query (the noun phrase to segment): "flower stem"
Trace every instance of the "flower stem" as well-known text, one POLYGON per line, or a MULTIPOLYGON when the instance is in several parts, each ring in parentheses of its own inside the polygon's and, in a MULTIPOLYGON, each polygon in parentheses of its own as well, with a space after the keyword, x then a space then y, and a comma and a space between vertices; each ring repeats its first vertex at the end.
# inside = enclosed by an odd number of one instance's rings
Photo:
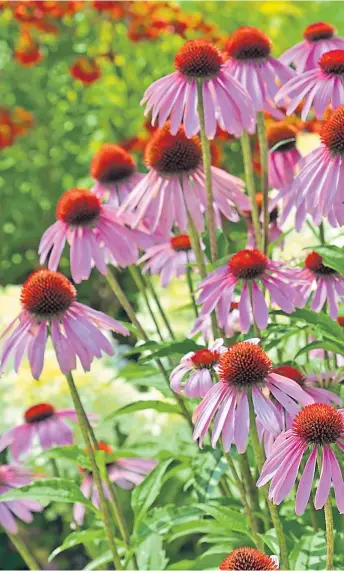
POLYGON ((97 465, 93 447, 90 439, 87 416, 82 405, 72 374, 67 372, 66 377, 67 381, 77 415, 79 424, 91 463, 93 476, 99 496, 100 503, 100 507, 108 540, 114 563, 116 569, 123 569, 123 568, 114 540, 113 531, 111 525, 110 514, 107 502, 105 496, 99 470, 97 465))
POLYGON ((200 131, 202 148, 203 162, 205 177, 207 200, 207 216, 210 245, 211 257, 213 263, 218 259, 218 253, 216 235, 216 229, 214 208, 212 186, 211 163, 211 157, 210 144, 206 134, 205 125, 205 117, 203 95, 203 80, 199 79, 197 82, 198 100, 198 110, 200 125, 200 131))
POLYGON ((256 247, 261 250, 261 228, 259 218, 259 211, 258 206, 256 200, 256 195, 255 182, 254 178, 252 156, 250 139, 248 134, 245 130, 241 138, 241 144, 243 157, 245 176, 247 188, 248 193, 251 200, 252 212, 252 219, 255 235, 256 247))
MULTIPOLYGON (((250 499, 251 509, 257 513, 259 513, 260 508, 259 504, 259 500, 256 486, 252 476, 248 460, 247 453, 239 455, 240 466, 241 466, 242 479, 249 495, 250 499)), ((259 522, 257 522, 257 527, 259 530, 259 522)))
MULTIPOLYGON (((281 568, 287 571, 290 569, 289 565, 288 554, 285 537, 278 511, 276 506, 269 500, 268 496, 267 485, 263 489, 265 492, 267 503, 273 525, 275 529, 280 549, 281 563, 282 563, 281 568)), ((259 469, 261 472, 264 462, 264 454, 259 439, 257 429, 252 395, 251 391, 248 391, 248 395, 250 418, 250 431, 253 449, 259 469)))
POLYGON ((319 236, 320 242, 323 246, 326 242, 325 237, 325 233, 324 224, 322 221, 319 227, 319 236))
POLYGON ((247 496, 245 488, 243 483, 237 471, 234 463, 232 458, 229 453, 224 453, 228 466, 233 476, 236 485, 239 491, 240 497, 243 504, 244 511, 249 521, 253 537, 255 542, 258 549, 262 550, 264 545, 261 537, 259 537, 258 530, 257 520, 253 516, 252 510, 247 500, 247 496))
POLYGON ((40 570, 41 568, 34 555, 30 552, 28 548, 24 542, 21 538, 18 533, 14 535, 7 532, 8 536, 25 563, 30 570, 35 571, 40 570))
MULTIPOLYGON (((197 264, 201 278, 204 279, 207 275, 203 252, 200 245, 200 237, 193 221, 190 213, 188 211, 188 231, 190 238, 192 248, 195 254, 197 264)), ((219 334, 215 312, 212 312, 211 317, 212 328, 214 340, 219 336, 219 334)))
POLYGON ((160 328, 153 311, 148 298, 145 285, 139 271, 135 265, 129 266, 129 271, 135 283, 137 288, 143 297, 145 301, 148 311, 154 324, 158 334, 161 341, 164 341, 160 328))
POLYGON ((168 319, 164 310, 160 302, 159 297, 154 287, 153 281, 151 276, 145 276, 147 277, 142 276, 157 306, 164 323, 167 329, 172 340, 175 340, 175 336, 168 319))
MULTIPOLYGON (((106 277, 111 289, 120 302, 131 321, 135 326, 141 338, 145 341, 149 341, 149 338, 138 319, 132 306, 114 275, 109 270, 106 277)), ((193 425, 191 416, 184 403, 182 397, 178 394, 171 391, 181 410, 182 415, 184 416, 190 427, 193 431, 193 425)), ((169 376, 163 364, 160 359, 154 359, 164 379, 166 384, 170 390, 169 376)))
POLYGON ((195 299, 195 295, 194 291, 192 278, 191 269, 189 266, 189 258, 188 253, 186 253, 187 259, 186 275, 187 279, 188 286, 192 303, 195 314, 196 320, 198 317, 198 310, 197 305, 195 299))
POLYGON ((268 178, 268 146, 265 128, 264 113, 261 111, 257 113, 257 129, 260 153, 261 175, 261 189, 263 200, 262 208, 263 210, 263 251, 266 255, 268 248, 269 217, 268 196, 268 189, 269 185, 268 178))
MULTIPOLYGON (((333 516, 331 500, 331 492, 329 491, 328 497, 324 506, 325 523, 326 531, 327 556, 326 561, 326 570, 333 570, 334 545, 334 537, 333 516)), ((318 447, 317 454, 317 462, 318 466, 319 474, 321 474, 321 469, 322 465, 321 454, 318 447)))

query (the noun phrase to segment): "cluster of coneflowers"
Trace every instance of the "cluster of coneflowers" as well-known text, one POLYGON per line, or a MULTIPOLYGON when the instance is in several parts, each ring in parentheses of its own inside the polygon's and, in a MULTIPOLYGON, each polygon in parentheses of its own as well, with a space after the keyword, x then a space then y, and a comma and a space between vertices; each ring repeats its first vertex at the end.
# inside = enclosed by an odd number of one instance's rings
MULTIPOLYGON (((156 363, 171 389, 201 448, 209 433, 212 448, 220 445, 237 482, 256 548, 244 547, 233 551, 221 565, 221 569, 277 569, 276 561, 264 553, 254 506, 259 505, 258 492, 240 480, 230 453, 233 446, 244 456, 250 440, 260 474, 257 485, 263 488, 278 541, 282 569, 289 569, 286 538, 277 507, 291 492, 297 480, 295 511, 301 516, 311 500, 313 482, 317 480, 314 507, 325 511, 327 538, 327 569, 333 566, 333 530, 331 486, 339 512, 344 513, 344 485, 341 465, 344 448, 344 413, 339 396, 291 365, 273 362, 259 343, 259 332, 266 329, 276 308, 289 315, 309 302, 315 313, 325 309, 334 320, 338 317, 338 303, 344 300, 344 276, 325 264, 316 250, 305 255, 303 267, 274 260, 271 255, 274 241, 284 237, 280 226, 292 209, 296 208, 296 228, 300 231, 309 216, 319 226, 326 217, 333 227, 344 225, 344 48, 344 42, 329 24, 319 23, 306 28, 304 41, 290 49, 278 60, 271 56, 271 41, 263 32, 251 27, 238 28, 230 37, 223 52, 203 39, 187 41, 175 57, 175 72, 152 83, 143 96, 146 112, 157 127, 145 149, 146 173, 138 173, 133 158, 116 144, 104 144, 94 156, 90 171, 95 183, 91 189, 73 188, 63 193, 56 207, 56 222, 46 230, 38 247, 42 268, 31 274, 23 285, 21 297, 22 310, 5 331, 0 360, 1 372, 10 361, 17 372, 26 355, 34 378, 39 379, 43 368, 47 338, 51 339, 61 371, 66 376, 76 410, 56 411, 52 405, 39 403, 25 413, 25 423, 2 435, 0 449, 9 447, 15 462, 28 452, 36 435, 42 448, 72 444, 72 434, 64 419, 79 421, 94 473, 86 473, 81 489, 101 509, 116 569, 123 565, 112 536, 107 501, 117 502, 111 491, 111 481, 128 488, 138 483, 155 465, 154 460, 124 459, 108 463, 108 482, 101 482, 94 452, 99 447, 109 453, 109 446, 97 442, 89 417, 85 413, 71 374, 78 362, 89 372, 93 359, 114 354, 111 340, 104 330, 128 336, 128 330, 118 321, 77 301, 77 292, 71 281, 58 271, 63 250, 69 247, 71 279, 77 284, 88 279, 94 268, 105 276, 143 341, 150 340, 111 268, 128 269, 144 292, 149 274, 159 276, 163 288, 175 277, 186 276, 196 318, 190 335, 201 334, 207 346, 184 356, 170 374, 161 360, 156 363), (320 120, 330 104, 332 112, 321 128, 321 146, 301 160, 293 127, 283 119, 303 102, 302 115, 305 119, 312 106, 320 120), (241 140, 247 183, 224 170, 211 165, 210 142, 219 127, 241 140), (218 263, 217 230, 224 228, 224 220, 234 224, 242 218, 248 223, 248 247, 231 255, 225 263, 218 263), (256 193, 249 136, 257 129, 260 152, 262 191, 256 193), (185 397, 201 399, 191 418, 185 397), (265 131, 264 112, 279 120, 265 131), (255 334, 246 340, 236 340, 238 334, 255 334), (192 283, 200 277, 196 295, 192 283), (204 242, 211 246, 206 258, 204 242), (271 199, 269 189, 278 191, 271 199), (263 486, 271 480, 269 492, 263 486)), ((13 514, 28 522, 37 505, 27 500, 0 504, 0 522, 11 534, 17 531, 13 514)), ((26 482, 29 476, 13 466, 1 467, 1 492, 26 482)), ((83 523, 84 507, 75 506, 75 522, 83 523)))

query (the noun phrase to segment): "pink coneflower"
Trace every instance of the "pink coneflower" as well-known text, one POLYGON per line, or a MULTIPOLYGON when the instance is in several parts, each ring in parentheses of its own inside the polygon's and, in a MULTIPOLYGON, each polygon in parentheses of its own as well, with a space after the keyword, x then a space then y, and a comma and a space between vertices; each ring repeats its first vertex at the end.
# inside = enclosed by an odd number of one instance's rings
MULTIPOLYGON (((224 327, 222 328, 227 338, 233 337, 237 333, 241 332, 240 324, 240 320, 238 306, 239 305, 237 301, 232 301, 230 306, 230 310, 227 317, 227 320, 224 327)), ((193 327, 188 337, 192 337, 200 332, 204 340, 204 341, 208 342, 212 337, 212 327, 211 316, 207 314, 207 316, 196 319, 193 327)))
POLYGON ((284 121, 274 123, 267 128, 267 137, 269 149, 268 164, 268 168, 269 186, 277 189, 284 188, 292 184, 294 177, 294 170, 301 156, 296 147, 296 129, 284 121))
POLYGON ((304 280, 305 284, 300 287, 300 291, 307 302, 314 290, 314 294, 310 306, 310 308, 319 313, 327 301, 330 315, 334 320, 338 315, 338 299, 344 301, 344 277, 335 270, 323 264, 322 257, 317 252, 313 251, 306 256, 303 269, 300 274, 301 278, 304 280))
POLYGON ((134 230, 126 226, 128 215, 120 217, 110 206, 101 203, 99 198, 87 190, 75 188, 65 192, 59 200, 56 211, 57 222, 50 226, 43 235, 39 247, 40 261, 42 265, 48 257, 48 269, 57 270, 66 241, 70 246, 70 261, 73 280, 78 283, 89 278, 92 269, 95 265, 101 274, 106 275, 108 262, 123 268, 136 263, 139 253, 139 247, 149 247, 152 242, 150 236, 139 230, 134 230))
POLYGON ((283 365, 274 369, 274 372, 278 374, 291 379, 298 383, 306 393, 314 399, 314 402, 328 404, 336 404, 341 407, 342 401, 340 397, 331 391, 321 387, 317 386, 319 382, 320 378, 328 376, 327 372, 319 377, 319 375, 313 375, 307 376, 298 368, 288 365, 283 365))
POLYGON ((193 418, 195 422, 194 439, 198 440, 201 448, 211 422, 214 418, 211 441, 214 449, 221 433, 225 451, 229 451, 233 442, 241 454, 246 450, 250 422, 247 391, 252 391, 253 403, 257 419, 265 429, 277 436, 283 428, 280 421, 280 414, 273 402, 266 395, 267 389, 282 406, 293 414, 298 402, 302 404, 308 404, 313 401, 295 381, 274 373, 271 360, 265 352, 256 344, 257 340, 250 340, 233 344, 219 359, 218 370, 219 382, 210 389, 195 410, 193 418))
POLYGON ((304 31, 304 40, 286 51, 279 59, 284 64, 288 65, 292 63, 295 67, 297 72, 300 73, 317 67, 318 61, 323 54, 332 50, 344 48, 344 39, 336 36, 336 28, 329 24, 324 22, 319 22, 307 26, 304 31))
POLYGON ((250 95, 252 99, 255 111, 267 111, 277 118, 281 119, 285 115, 274 108, 274 98, 278 90, 278 85, 287 81, 294 76, 295 72, 270 55, 272 44, 267 35, 258 29, 250 26, 243 26, 234 31, 225 45, 225 52, 228 57, 225 68, 247 91, 250 95))
POLYGON ((221 266, 211 273, 198 285, 201 292, 198 301, 202 306, 199 317, 204 318, 217 307, 218 323, 221 328, 225 326, 235 289, 238 285, 242 286, 239 304, 240 324, 242 332, 248 332, 254 321, 260 330, 265 329, 268 322, 268 308, 259 283, 269 291, 272 302, 287 313, 292 313, 296 308, 305 305, 302 295, 296 290, 295 286, 299 281, 298 270, 289 269, 278 262, 270 260, 260 251, 245 249, 234 254, 226 265, 221 266))
MULTIPOLYGON (((107 469, 110 481, 125 489, 131 489, 142 482, 147 474, 156 467, 156 461, 148 459, 132 458, 122 458, 106 464, 107 469)), ((86 498, 90 498, 93 504, 99 508, 99 495, 92 474, 87 472, 81 484, 81 490, 86 498)), ((75 504, 73 510, 74 521, 79 525, 83 524, 85 512, 85 506, 81 504, 75 504)), ((107 454, 111 454, 112 450, 111 446, 103 442, 99 442, 99 449, 104 451, 107 454)), ((105 497, 110 499, 110 492, 106 484, 102 482, 105 497)))
POLYGON ((196 263, 195 255, 192 249, 190 239, 187 234, 182 234, 171 237, 168 241, 151 247, 146 252, 137 263, 146 262, 143 268, 143 273, 149 271, 153 275, 160 275, 160 282, 162 287, 167 287, 169 283, 174 276, 179 277, 186 273, 188 263, 196 263))
MULTIPOLYGON (((47 450, 55 446, 67 446, 73 444, 73 433, 71 429, 65 421, 65 419, 77 422, 77 415, 75 410, 69 409, 56 410, 51 404, 45 403, 40 403, 29 408, 24 415, 25 423, 14 427, 3 433, 0 439, 0 452, 9 446, 13 459, 17 461, 22 455, 26 455, 32 448, 34 440, 38 440, 42 449, 47 450)), ((91 418, 96 415, 87 415, 91 418)))
POLYGON ((322 217, 328 217, 332 225, 333 220, 344 225, 344 203, 342 189, 344 147, 344 105, 331 113, 329 119, 325 121, 320 131, 321 145, 305 157, 300 164, 301 170, 295 178, 288 200, 299 209, 299 217, 302 212, 312 214, 314 221, 318 224, 322 221, 322 217))
POLYGON ((27 353, 33 377, 39 380, 44 364, 44 356, 48 333, 50 333, 58 362, 62 372, 66 374, 76 368, 76 357, 78 357, 85 371, 89 371, 92 362, 95 357, 100 358, 103 351, 112 357, 114 351, 110 342, 99 329, 112 330, 122 335, 129 335, 128 330, 118 322, 104 314, 78 302, 75 288, 67 278, 60 273, 45 269, 41 269, 31 274, 22 287, 21 298, 22 309, 20 313, 10 324, 0 338, 8 336, 0 353, 0 372, 2 371, 10 357, 14 356, 14 368, 17 373, 25 353, 27 353), (12 332, 17 320, 19 322, 12 332))
POLYGON ((344 101, 344 49, 339 50, 333 50, 322 55, 319 61, 319 67, 306 72, 291 79, 281 88, 275 98, 276 102, 281 104, 287 98, 291 100, 287 107, 286 114, 291 115, 303 100, 304 102, 301 113, 302 120, 305 121, 309 113, 312 106, 318 119, 323 119, 326 108, 331 102, 332 110, 342 105, 344 101))
MULTIPOLYGON (((278 240, 282 236, 282 232, 279 226, 278 209, 272 202, 269 198, 268 208, 269 212, 269 227, 268 238, 269 244, 271 244, 278 240)), ((256 240, 254 227, 253 225, 251 211, 244 211, 244 215, 247 226, 247 242, 246 249, 256 249, 256 240)), ((255 196, 256 201, 260 215, 260 218, 262 218, 263 195, 259 191, 255 196)), ((283 249, 284 244, 284 240, 282 238, 279 242, 279 246, 283 249)))
POLYGON ((158 120, 158 125, 162 126, 169 117, 171 121, 169 127, 174 135, 183 122, 187 138, 197 134, 200 129, 198 110, 198 99, 197 82, 202 82, 202 89, 204 106, 206 135, 210 139, 214 138, 218 124, 221 129, 239 137, 245 129, 253 134, 255 126, 255 114, 250 96, 241 85, 225 68, 223 55, 214 45, 204 39, 195 39, 185 43, 175 57, 175 66, 177 71, 154 82, 146 91, 140 104, 146 103, 145 116, 152 112, 152 125, 158 120))
MULTIPOLYGON (((150 228, 154 233, 160 222, 168 233, 175 223, 183 233, 187 231, 187 211, 191 214, 194 222, 199 232, 204 231, 204 217, 203 213, 206 207, 205 176, 202 164, 202 156, 201 143, 198 137, 187 138, 183 127, 180 127, 175 135, 171 134, 168 122, 163 127, 157 130, 153 135, 145 150, 145 160, 149 172, 130 194, 119 209, 119 213, 127 211, 135 211, 134 220, 134 226, 138 225, 145 217, 149 208, 150 228)), ((250 208, 250 203, 243 191, 244 184, 242 180, 216 167, 211 166, 215 214, 220 225, 220 213, 226 218, 234 222, 239 220, 237 208, 241 210, 250 208)))
POLYGON ((258 487, 264 486, 271 479, 269 496, 273 503, 280 504, 288 495, 294 486, 302 458, 310 449, 310 453, 298 486, 296 497, 295 511, 299 515, 303 514, 309 500, 313 482, 318 452, 322 454, 322 464, 319 481, 316 491, 314 505, 317 510, 323 508, 330 493, 331 483, 333 483, 337 506, 340 513, 344 513, 344 484, 340 466, 335 453, 336 447, 344 452, 344 410, 336 410, 332 405, 315 403, 307 406, 298 413, 293 422, 292 428, 279 436, 274 443, 271 454, 263 467, 261 475, 257 483, 258 487))
MULTIPOLYGON (((29 499, 25 500, 21 499, 6 501, 0 503, 0 525, 4 527, 10 534, 17 534, 17 524, 15 516, 25 523, 31 523, 33 520, 32 512, 40 512, 43 508, 38 502, 29 499)), ((0 496, 10 491, 15 488, 30 484, 33 478, 31 473, 26 469, 22 469, 15 465, 8 464, 0 466, 0 496)))
POLYGON ((110 205, 119 206, 144 175, 136 172, 136 165, 134 160, 127 151, 117 144, 105 143, 100 148, 93 157, 90 167, 91 177, 97 181, 92 190, 100 199, 108 199, 110 205))
POLYGON ((170 381, 172 390, 177 393, 183 393, 188 397, 201 398, 213 387, 213 379, 212 375, 219 361, 221 354, 227 350, 223 345, 223 339, 220 338, 209 344, 208 348, 200 349, 194 352, 187 353, 181 360, 179 365, 174 368, 170 376, 170 381))
POLYGON ((253 571, 251 570, 260 571, 278 571, 279 568, 274 559, 258 550, 251 547, 239 547, 241 548, 234 549, 222 562, 219 568, 222 571, 253 571))

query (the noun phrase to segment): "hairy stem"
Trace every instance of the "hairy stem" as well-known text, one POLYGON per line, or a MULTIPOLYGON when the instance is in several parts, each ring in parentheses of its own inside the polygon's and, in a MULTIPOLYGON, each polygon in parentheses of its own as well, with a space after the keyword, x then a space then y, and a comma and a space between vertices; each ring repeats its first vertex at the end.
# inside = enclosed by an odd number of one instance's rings
POLYGON ((257 128, 259 145, 261 170, 261 189, 263 200, 262 208, 263 212, 263 251, 266 255, 268 248, 269 219, 268 196, 268 145, 266 136, 264 116, 264 112, 257 112, 257 128))
POLYGON ((100 508, 112 556, 115 569, 123 569, 123 567, 114 541, 114 537, 111 522, 109 508, 105 497, 102 483, 94 452, 94 449, 91 443, 88 425, 88 420, 82 404, 73 378, 72 373, 67 373, 66 376, 67 381, 75 409, 77 413, 78 421, 86 446, 90 459, 94 481, 98 492, 100 503, 100 508))
POLYGON ((175 340, 175 336, 168 319, 164 310, 160 302, 159 297, 154 287, 153 281, 151 276, 145 276, 147 277, 142 276, 156 304, 161 316, 164 323, 167 329, 172 340, 175 340))
POLYGON ((254 229, 256 245, 257 249, 261 249, 261 230, 259 218, 259 211, 258 206, 256 200, 256 193, 252 157, 250 139, 248 134, 245 130, 241 138, 241 144, 243 157, 245 176, 248 194, 251 200, 252 210, 252 220, 254 229))
POLYGON ((262 550, 264 544, 262 538, 259 537, 259 533, 257 521, 253 516, 252 510, 247 500, 247 496, 245 488, 243 483, 236 469, 234 462, 229 453, 224 453, 230 470, 236 485, 239 491, 240 497, 243 504, 244 511, 249 521, 253 537, 255 542, 258 549, 262 550))
POLYGON ((8 536, 16 549, 29 569, 33 571, 36 571, 41 569, 40 565, 33 554, 32 554, 23 540, 18 534, 12 534, 8 533, 8 536))
MULTIPOLYGON (((259 513, 260 508, 259 504, 259 500, 256 486, 254 481, 252 475, 248 460, 246 451, 244 454, 239 454, 239 459, 241 468, 242 478, 248 493, 250 500, 251 508, 254 512, 259 513)), ((257 527, 260 531, 259 520, 257 520, 257 527)))
POLYGON ((161 341, 164 341, 160 328, 155 316, 154 311, 153 311, 148 298, 145 285, 139 271, 135 265, 129 266, 129 271, 139 291, 143 297, 145 301, 148 311, 155 326, 157 332, 161 341))
MULTIPOLYGON (((192 277, 191 268, 187 264, 186 273, 187 281, 190 295, 195 315, 196 319, 198 318, 198 309, 195 298, 195 293, 194 291, 192 277)), ((187 262, 189 265, 189 258, 188 253, 186 253, 187 258, 187 262)))
MULTIPOLYGON (((334 546, 334 533, 333 516, 331 500, 331 491, 329 491, 328 497, 324 506, 325 523, 326 531, 326 547, 327 551, 326 564, 326 570, 333 570, 334 546)), ((319 474, 321 474, 322 465, 321 454, 318 447, 317 456, 317 461, 319 474)))
MULTIPOLYGON (((135 326, 141 338, 145 341, 149 341, 149 338, 136 316, 135 312, 130 302, 126 296, 119 283, 109 269, 106 277, 111 289, 120 302, 131 321, 135 326)), ((190 427, 193 431, 193 425, 190 413, 187 409, 182 398, 179 394, 173 392, 170 388, 169 375, 160 359, 156 359, 155 361, 164 379, 166 384, 171 391, 180 408, 182 415, 184 416, 190 427)))
MULTIPOLYGON (((269 500, 268 496, 267 485, 262 489, 264 490, 272 522, 275 529, 280 549, 281 563, 281 568, 287 571, 290 569, 289 565, 288 552, 284 532, 276 505, 275 505, 269 500)), ((253 448, 259 469, 261 472, 264 462, 264 454, 259 440, 256 423, 253 401, 251 392, 249 391, 248 395, 250 418, 250 431, 253 448)))
POLYGON ((206 134, 205 125, 205 117, 203 95, 203 80, 199 79, 197 83, 198 97, 198 110, 200 125, 200 131, 202 148, 203 162, 205 177, 207 200, 207 216, 210 245, 211 258, 213 263, 218 259, 218 253, 216 235, 216 229, 212 187, 211 162, 211 157, 210 144, 206 134))

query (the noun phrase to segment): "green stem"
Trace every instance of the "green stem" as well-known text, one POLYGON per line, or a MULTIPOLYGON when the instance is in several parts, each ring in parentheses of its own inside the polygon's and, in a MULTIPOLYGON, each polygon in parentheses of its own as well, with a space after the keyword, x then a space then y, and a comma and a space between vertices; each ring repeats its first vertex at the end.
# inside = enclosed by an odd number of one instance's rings
POLYGON ((165 312, 161 304, 157 293, 154 287, 153 281, 151 276, 147 276, 144 278, 149 290, 157 306, 164 323, 167 329, 172 340, 175 340, 175 336, 165 312))
MULTIPOLYGON (((324 506, 325 523, 326 531, 326 546, 327 550, 326 567, 327 570, 333 570, 334 546, 334 533, 333 516, 331 500, 331 492, 329 491, 328 497, 324 506)), ((317 462, 318 466, 319 474, 321 474, 322 461, 320 452, 318 447, 317 456, 317 462)))
POLYGON ((197 82, 198 98, 198 110, 200 125, 200 131, 202 148, 203 162, 205 177, 207 200, 207 215, 211 257, 213 264, 218 258, 218 253, 216 235, 216 229, 212 187, 211 162, 211 157, 210 144, 206 134, 205 125, 205 118, 203 96, 203 80, 199 79, 197 82))
MULTIPOLYGON (((126 296, 119 283, 110 270, 109 270, 106 276, 111 289, 120 302, 131 321, 136 327, 140 337, 145 341, 149 341, 149 338, 136 316, 135 312, 130 302, 126 296)), ((192 431, 193 429, 193 425, 190 413, 187 409, 181 396, 178 394, 171 391, 181 410, 182 415, 184 416, 192 431)), ((171 390, 169 380, 169 376, 163 364, 159 359, 154 359, 162 375, 169 390, 171 390)))
POLYGON ((112 529, 109 508, 105 497, 100 474, 96 461, 93 447, 91 443, 89 432, 89 425, 87 417, 82 404, 73 378, 72 373, 67 373, 66 376, 67 381, 75 409, 77 413, 78 421, 86 446, 90 459, 94 481, 98 492, 100 503, 100 507, 108 540, 114 563, 115 569, 123 569, 123 567, 114 541, 114 537, 112 529))
POLYGON ((192 278, 191 269, 189 266, 189 258, 188 253, 186 253, 187 259, 187 263, 186 274, 188 286, 192 303, 196 319, 198 318, 198 310, 197 305, 195 299, 195 295, 194 291, 192 278))
POLYGON ((59 477, 60 477, 58 466, 56 460, 52 458, 51 460, 50 458, 50 463, 52 468, 53 476, 58 478, 59 477))
POLYGON ((36 571, 41 569, 41 568, 34 555, 30 553, 29 549, 24 542, 20 537, 18 533, 14 535, 7 532, 10 539, 17 551, 20 555, 27 566, 29 570, 36 571))
MULTIPOLYGON (((201 278, 204 279, 207 275, 203 252, 200 245, 200 237, 193 221, 190 213, 188 213, 188 231, 190 238, 192 248, 195 254, 197 264, 201 278)), ((219 334, 215 312, 212 312, 211 317, 212 328, 214 340, 219 336, 219 334)))
POLYGON ((201 278, 204 279, 207 275, 206 267, 205 264, 204 255, 200 245, 200 237, 190 214, 188 212, 188 231, 193 251, 195 252, 196 261, 200 274, 201 278))
MULTIPOLYGON (((244 454, 239 454, 239 459, 241 468, 242 478, 250 498, 250 502, 252 510, 258 513, 260 509, 257 488, 253 479, 248 460, 246 451, 244 454)), ((259 523, 258 528, 259 530, 259 523)))
POLYGON ((265 128, 264 112, 257 112, 257 128, 259 145, 261 170, 261 189, 263 200, 262 208, 263 212, 263 251, 266 255, 268 248, 269 219, 268 194, 268 189, 269 185, 268 180, 268 146, 265 128))
POLYGON ((253 516, 252 510, 247 500, 247 496, 245 488, 243 483, 236 469, 234 462, 229 453, 224 453, 228 466, 233 476, 236 485, 239 491, 240 497, 244 507, 244 511, 249 521, 253 537, 255 542, 258 549, 262 550, 264 545, 263 541, 261 537, 259 537, 259 533, 257 521, 253 516))
POLYGON ((252 310, 253 327, 254 333, 256 337, 260 337, 260 331, 258 327, 254 318, 253 309, 253 294, 252 283, 249 281, 248 283, 250 299, 250 302, 252 310))
POLYGON ((158 334, 161 341, 165 341, 161 333, 160 328, 153 311, 148 298, 145 286, 139 271, 136 266, 132 265, 133 266, 129 266, 129 271, 135 283, 137 288, 143 297, 145 301, 148 311, 154 324, 158 334))
POLYGON ((248 193, 251 200, 252 210, 252 219, 255 235, 256 247, 261 250, 261 228, 259 218, 259 211, 258 206, 256 200, 256 195, 255 182, 254 178, 252 156, 250 139, 248 134, 245 130, 241 138, 241 144, 243 157, 245 176, 247 188, 248 193))
POLYGON ((326 243, 325 238, 325 233, 324 224, 322 221, 319 227, 319 236, 320 242, 323 246, 326 243))
MULTIPOLYGON (((281 563, 281 568, 287 571, 290 569, 289 565, 288 552, 284 533, 278 511, 276 506, 269 500, 268 496, 267 485, 262 489, 264 490, 272 522, 275 529, 280 549, 281 563)), ((248 391, 248 395, 250 419, 250 431, 252 442, 252 444, 259 469, 261 471, 264 464, 264 454, 259 439, 257 429, 252 395, 251 391, 248 391)))

